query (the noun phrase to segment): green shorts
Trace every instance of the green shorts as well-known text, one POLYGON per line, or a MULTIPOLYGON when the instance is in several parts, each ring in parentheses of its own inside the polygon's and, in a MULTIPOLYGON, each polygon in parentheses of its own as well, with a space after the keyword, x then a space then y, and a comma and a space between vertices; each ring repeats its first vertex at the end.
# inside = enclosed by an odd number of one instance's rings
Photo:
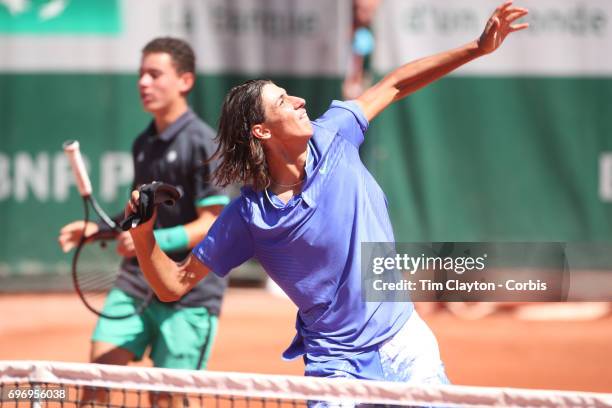
MULTIPOLYGON (((204 369, 208 360, 217 328, 217 317, 209 314, 207 309, 203 307, 194 307, 178 309, 169 306, 155 298, 141 315, 136 315, 123 319, 109 319, 100 317, 92 335, 92 340, 102 342, 114 344, 133 353, 136 360, 141 360, 147 346, 151 346, 150 356, 156 367, 191 369, 204 369)), ((134 297, 117 288, 113 288, 109 293, 104 306, 104 312, 110 315, 128 314, 136 309, 134 297)))

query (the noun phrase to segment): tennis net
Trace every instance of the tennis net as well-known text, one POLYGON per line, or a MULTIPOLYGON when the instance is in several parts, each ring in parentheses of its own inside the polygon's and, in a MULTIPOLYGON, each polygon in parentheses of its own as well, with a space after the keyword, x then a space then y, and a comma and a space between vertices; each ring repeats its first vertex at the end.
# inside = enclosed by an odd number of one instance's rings
POLYGON ((178 370, 154 368, 36 361, 0 361, 0 407, 78 407, 83 406, 134 407, 177 406, 223 408, 276 408, 313 406, 355 406, 466 407, 612 407, 612 394, 560 391, 551 391, 447 385, 443 386, 411 386, 400 383, 288 376, 178 370), (89 396, 96 394, 98 406, 88 402, 89 396))

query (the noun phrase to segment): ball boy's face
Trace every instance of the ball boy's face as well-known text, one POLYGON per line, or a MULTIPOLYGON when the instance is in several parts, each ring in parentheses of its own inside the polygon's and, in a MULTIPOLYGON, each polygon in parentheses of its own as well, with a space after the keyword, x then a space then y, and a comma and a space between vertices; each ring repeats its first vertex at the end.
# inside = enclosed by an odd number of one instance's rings
POLYGON ((172 105, 184 99, 193 85, 194 78, 192 73, 178 73, 170 55, 166 53, 149 53, 142 56, 139 74, 139 79, 138 84, 140 99, 145 110, 153 114, 165 111, 171 109, 172 105))

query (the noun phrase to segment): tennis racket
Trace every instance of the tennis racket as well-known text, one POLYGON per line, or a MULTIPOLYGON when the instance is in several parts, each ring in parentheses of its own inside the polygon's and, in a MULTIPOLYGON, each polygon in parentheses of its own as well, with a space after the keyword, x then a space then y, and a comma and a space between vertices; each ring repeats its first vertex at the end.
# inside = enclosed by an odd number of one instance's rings
POLYGON ((119 310, 114 314, 103 313, 104 300, 112 287, 120 270, 119 265, 122 259, 115 251, 113 241, 122 231, 114 220, 107 215, 97 202, 92 193, 92 186, 80 152, 79 142, 70 140, 63 143, 63 148, 75 177, 77 188, 83 200, 84 212, 82 233, 72 259, 71 270, 74 288, 84 305, 92 312, 102 317, 113 319, 121 319, 142 313, 153 297, 153 292, 149 289, 144 299, 140 300, 136 299, 135 308, 129 308, 123 311, 119 310), (101 227, 97 233, 86 235, 92 209, 100 220, 97 224, 101 227))

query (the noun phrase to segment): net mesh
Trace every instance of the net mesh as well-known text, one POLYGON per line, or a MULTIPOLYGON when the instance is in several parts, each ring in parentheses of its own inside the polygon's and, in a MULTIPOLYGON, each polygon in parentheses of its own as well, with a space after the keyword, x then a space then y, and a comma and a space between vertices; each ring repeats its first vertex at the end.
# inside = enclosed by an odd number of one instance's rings
POLYGON ((412 386, 401 383, 251 374, 211 372, 69 363, 22 361, 0 362, 0 407, 70 407, 91 406, 114 407, 161 407, 168 406, 224 408, 229 407, 277 408, 314 406, 318 407, 387 406, 420 407, 612 407, 612 394, 457 386, 412 386))

